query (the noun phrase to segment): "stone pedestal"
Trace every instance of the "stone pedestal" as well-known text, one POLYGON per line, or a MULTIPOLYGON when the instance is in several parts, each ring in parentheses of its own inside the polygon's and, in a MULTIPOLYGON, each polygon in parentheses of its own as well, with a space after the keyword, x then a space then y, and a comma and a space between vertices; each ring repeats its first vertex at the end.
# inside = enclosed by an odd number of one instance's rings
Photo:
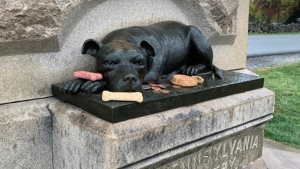
POLYGON ((178 108, 151 115, 116 123, 110 123, 94 116, 80 109, 63 102, 56 102, 49 105, 49 109, 52 115, 53 131, 53 167, 70 169, 91 168, 111 169, 114 168, 221 168, 243 168, 261 157, 262 151, 264 123, 271 119, 274 106, 274 93, 265 88, 261 88, 243 93, 233 95, 200 103, 190 106, 178 108))

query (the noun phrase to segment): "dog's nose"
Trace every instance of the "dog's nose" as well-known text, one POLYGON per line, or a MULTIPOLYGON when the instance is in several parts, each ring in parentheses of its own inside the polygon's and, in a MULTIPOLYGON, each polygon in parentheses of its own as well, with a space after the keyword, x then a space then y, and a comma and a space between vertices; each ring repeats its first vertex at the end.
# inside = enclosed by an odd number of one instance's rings
POLYGON ((132 83, 130 82, 136 82, 137 81, 137 77, 132 74, 129 74, 124 77, 124 81, 132 83))

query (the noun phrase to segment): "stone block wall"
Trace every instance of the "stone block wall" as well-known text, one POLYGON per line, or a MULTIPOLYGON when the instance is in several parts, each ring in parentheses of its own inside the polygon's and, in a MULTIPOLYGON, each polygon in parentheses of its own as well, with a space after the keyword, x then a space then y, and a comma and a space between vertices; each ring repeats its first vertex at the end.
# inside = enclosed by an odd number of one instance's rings
POLYGON ((263 23, 249 23, 248 32, 251 33, 285 33, 300 32, 300 24, 298 23, 294 23, 286 25, 282 23, 269 23, 271 24, 263 23))
POLYGON ((39 168, 37 164, 44 164, 42 168, 52 168, 52 124, 50 112, 46 105, 58 101, 52 98, 51 85, 67 81, 73 78, 72 73, 76 70, 94 71, 94 58, 80 54, 81 46, 86 39, 93 38, 100 40, 104 35, 113 30, 133 25, 144 25, 167 20, 173 20, 197 26, 211 43, 213 47, 215 57, 214 62, 220 68, 227 70, 246 68, 246 60, 248 15, 249 1, 241 0, 163 0, 159 1, 151 0, 130 0, 126 1, 116 0, 41 0, 37 1, 25 0, 1 0, 0 5, 0 128, 0 151, 5 153, 0 160, 0 168, 16 168, 14 162, 18 161, 20 165, 29 168, 39 168))

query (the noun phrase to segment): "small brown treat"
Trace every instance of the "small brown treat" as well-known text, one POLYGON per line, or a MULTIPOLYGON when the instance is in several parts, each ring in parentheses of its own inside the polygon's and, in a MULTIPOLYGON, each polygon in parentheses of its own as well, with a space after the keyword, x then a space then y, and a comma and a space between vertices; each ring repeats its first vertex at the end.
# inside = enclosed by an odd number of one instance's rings
POLYGON ((161 93, 165 93, 166 94, 170 93, 170 91, 166 90, 160 90, 161 93))
POLYGON ((165 85, 159 84, 157 86, 163 89, 167 88, 166 87, 165 85))
POLYGON ((162 89, 158 87, 152 87, 151 86, 152 90, 159 91, 162 89))
POLYGON ((86 79, 92 81, 102 80, 103 78, 102 74, 98 73, 89 72, 85 71, 75 71, 73 74, 73 75, 75 78, 79 78, 86 79))
POLYGON ((177 85, 174 85, 171 87, 176 88, 181 88, 181 87, 177 85))
POLYGON ((151 89, 151 86, 147 85, 142 85, 142 89, 147 90, 151 89))
POLYGON ((198 83, 197 79, 193 78, 189 76, 178 74, 176 75, 174 75, 171 80, 171 81, 174 85, 178 85, 184 87, 192 87, 197 85, 198 83))
POLYGON ((161 91, 159 90, 152 90, 152 93, 161 93, 161 91))
POLYGON ((196 79, 198 84, 202 84, 204 81, 204 79, 200 76, 192 76, 192 78, 196 79))

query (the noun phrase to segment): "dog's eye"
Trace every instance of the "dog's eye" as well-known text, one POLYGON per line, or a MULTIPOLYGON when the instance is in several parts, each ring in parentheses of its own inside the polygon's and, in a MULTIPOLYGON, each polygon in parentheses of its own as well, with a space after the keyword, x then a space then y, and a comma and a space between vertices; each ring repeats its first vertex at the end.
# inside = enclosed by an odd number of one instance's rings
POLYGON ((107 65, 115 65, 117 63, 113 61, 105 61, 104 64, 107 65))
POLYGON ((142 66, 145 64, 141 61, 138 62, 135 62, 135 65, 142 66))

